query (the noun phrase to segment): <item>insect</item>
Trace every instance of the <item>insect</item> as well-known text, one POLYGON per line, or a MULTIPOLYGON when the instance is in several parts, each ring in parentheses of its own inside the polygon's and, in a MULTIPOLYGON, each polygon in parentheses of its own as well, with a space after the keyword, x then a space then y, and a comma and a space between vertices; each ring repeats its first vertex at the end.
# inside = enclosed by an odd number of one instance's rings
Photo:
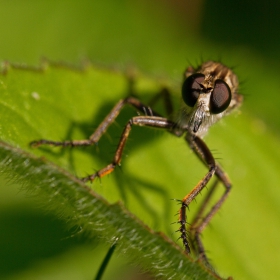
POLYGON ((119 141, 115 154, 111 163, 93 174, 81 179, 84 182, 91 181, 109 174, 120 164, 123 151, 131 130, 133 126, 146 126, 156 128, 164 129, 178 137, 183 136, 185 140, 197 156, 209 170, 190 192, 180 201, 179 218, 178 222, 180 235, 186 253, 189 254, 192 248, 202 261, 209 264, 200 236, 202 232, 207 225, 226 199, 231 189, 231 184, 226 174, 216 162, 210 150, 202 139, 212 125, 241 105, 244 97, 238 93, 238 78, 231 69, 218 62, 209 61, 196 68, 192 67, 188 67, 184 73, 184 80, 182 86, 182 106, 174 120, 163 117, 151 108, 143 104, 136 98, 130 96, 121 100, 117 103, 91 136, 85 140, 81 140, 65 141, 61 142, 43 139, 31 142, 31 147, 37 147, 41 145, 63 146, 64 147, 87 146, 96 144, 107 129, 109 125, 113 123, 121 110, 127 104, 133 107, 142 114, 131 118, 125 126, 119 141), (188 238, 186 211, 189 205, 208 183, 215 174, 216 179, 196 217, 189 230, 192 238, 188 238), (224 186, 225 190, 222 196, 203 218, 202 215, 213 191, 217 185, 220 181, 224 186))

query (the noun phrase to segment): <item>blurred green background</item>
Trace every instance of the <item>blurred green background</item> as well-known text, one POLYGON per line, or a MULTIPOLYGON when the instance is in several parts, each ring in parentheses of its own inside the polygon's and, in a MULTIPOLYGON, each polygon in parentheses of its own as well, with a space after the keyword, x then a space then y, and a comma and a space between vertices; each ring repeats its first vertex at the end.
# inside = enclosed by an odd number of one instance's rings
MULTIPOLYGON (((73 1, 36 1, 0 1, 0 59, 31 65, 38 65, 41 57, 46 57, 54 61, 63 61, 76 65, 87 59, 99 65, 125 70, 129 67, 135 67, 141 71, 155 77, 166 77, 180 83, 183 71, 189 62, 196 64, 207 59, 220 60, 230 66, 234 66, 241 80, 241 91, 246 96, 242 110, 245 118, 252 118, 257 132, 270 136, 277 150, 279 139, 279 128, 280 122, 278 105, 280 101, 280 96, 277 84, 280 58, 279 12, 280 4, 277 0, 266 3, 253 3, 249 0, 232 2, 217 0, 205 1, 159 0, 109 1, 73 1)), ((91 279, 98 264, 96 260, 96 252, 100 252, 101 259, 107 249, 100 246, 93 250, 85 239, 70 238, 63 221, 40 208, 36 201, 19 191, 19 187, 2 181, 0 191, 0 218, 1 222, 0 243, 0 279, 91 279)), ((258 279, 277 279, 280 274, 276 266, 274 270, 267 267, 267 275, 256 275, 253 269, 244 276, 243 271, 233 268, 237 279, 258 279)), ((259 231, 268 232, 273 226, 265 221, 267 209, 256 209, 264 214, 258 223, 260 228, 244 228, 244 232, 249 231, 253 234, 259 231)), ((277 260, 280 242, 276 239, 268 244, 275 243, 275 247, 269 247, 271 254, 256 252, 261 255, 266 254, 267 259, 277 260)), ((234 201, 241 220, 251 219, 242 210, 248 202, 245 198, 243 202, 234 201)), ((270 182, 269 177, 263 191, 273 193, 273 189, 280 186, 270 182)), ((109 269, 125 266, 125 261, 117 257, 109 269)), ((256 260, 246 258, 246 243, 243 255, 239 257, 244 261, 244 271, 248 263, 256 260)), ((234 186, 234 192, 241 192, 247 186, 234 186)), ((268 148, 263 140, 261 141, 263 154, 268 148)), ((266 234, 260 236, 259 243, 266 242, 266 234)), ((280 198, 275 193, 274 204, 280 202, 280 198)), ((257 165, 258 154, 252 154, 257 165)), ((279 215, 279 208, 276 209, 275 216, 279 215)), ((274 225, 273 231, 280 230, 274 225)), ((229 263, 227 272, 231 274, 229 263)), ((270 169, 267 165, 263 172, 270 169)), ((250 193, 247 199, 255 195, 250 193)), ((242 115, 238 119, 242 123, 242 115)), ((222 219, 227 219, 225 214, 222 219)))

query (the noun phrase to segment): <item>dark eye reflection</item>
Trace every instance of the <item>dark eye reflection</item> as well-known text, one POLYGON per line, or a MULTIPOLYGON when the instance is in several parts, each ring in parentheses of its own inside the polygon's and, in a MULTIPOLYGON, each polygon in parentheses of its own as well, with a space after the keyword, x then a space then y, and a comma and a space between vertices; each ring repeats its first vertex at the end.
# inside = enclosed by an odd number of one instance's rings
POLYGON ((214 88, 210 98, 210 109, 213 114, 217 114, 222 112, 229 106, 231 99, 231 92, 229 86, 222 80, 216 80, 214 88))
POLYGON ((195 73, 187 78, 184 82, 182 88, 182 95, 184 102, 189 106, 193 108, 200 94, 202 89, 201 84, 204 81, 205 77, 203 74, 199 73, 195 73))

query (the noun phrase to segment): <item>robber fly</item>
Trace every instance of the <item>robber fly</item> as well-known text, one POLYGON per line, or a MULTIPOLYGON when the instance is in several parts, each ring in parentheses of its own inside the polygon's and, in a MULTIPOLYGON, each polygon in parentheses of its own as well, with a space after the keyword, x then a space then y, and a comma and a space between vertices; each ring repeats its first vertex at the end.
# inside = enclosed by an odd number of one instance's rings
POLYGON ((157 113, 151 108, 143 104, 136 98, 130 96, 121 100, 117 103, 91 136, 85 140, 77 140, 60 142, 43 139, 31 142, 31 146, 36 147, 41 145, 66 146, 74 147, 79 146, 89 146, 97 143, 101 137, 106 131, 109 125, 113 123, 123 107, 127 104, 133 107, 142 114, 131 118, 125 126, 119 141, 115 154, 111 163, 93 174, 81 179, 84 182, 91 181, 109 174, 120 164, 124 147, 133 126, 145 126, 164 129, 177 136, 183 136, 190 147, 208 169, 205 175, 190 192, 180 201, 179 218, 178 222, 180 226, 179 231, 186 253, 189 254, 192 247, 201 260, 209 264, 201 239, 201 233, 221 206, 227 197, 231 188, 231 184, 225 173, 216 162, 210 150, 202 139, 212 125, 238 107, 243 102, 243 96, 238 93, 238 79, 231 69, 218 62, 209 61, 196 68, 192 67, 187 68, 184 74, 184 79, 182 87, 182 96, 183 104, 181 109, 174 120, 166 118, 157 113), (216 179, 194 221, 190 228, 192 239, 188 238, 186 209, 207 184, 215 174, 216 179), (202 217, 206 205, 218 182, 220 182, 224 185, 225 191, 221 197, 211 209, 211 210, 202 217))

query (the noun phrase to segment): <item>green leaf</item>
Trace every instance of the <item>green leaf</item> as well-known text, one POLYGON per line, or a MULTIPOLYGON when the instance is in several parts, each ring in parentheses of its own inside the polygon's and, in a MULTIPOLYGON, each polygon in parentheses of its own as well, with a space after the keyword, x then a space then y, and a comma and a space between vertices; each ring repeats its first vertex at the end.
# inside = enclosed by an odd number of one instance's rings
MULTIPOLYGON (((106 71, 90 67, 85 72, 51 67, 42 72, 10 69, 6 75, 1 77, 1 90, 3 98, 1 103, 2 119, 4 120, 1 131, 0 155, 2 172, 11 181, 21 185, 30 193, 38 198, 47 208, 67 220, 70 226, 76 226, 80 234, 85 234, 90 239, 99 237, 101 242, 117 243, 117 250, 129 257, 129 261, 165 279, 214 279, 215 277, 202 266, 187 257, 171 238, 178 239, 178 234, 172 236, 172 231, 178 229, 178 225, 170 227, 171 222, 177 221, 174 215, 179 207, 170 198, 174 198, 169 185, 177 181, 173 173, 176 168, 168 174, 163 172, 166 167, 159 164, 165 159, 162 153, 163 137, 140 127, 132 133, 130 142, 125 152, 130 158, 124 157, 122 170, 118 169, 109 177, 93 183, 92 190, 66 171, 82 176, 109 163, 123 126, 133 112, 132 108, 127 108, 117 122, 121 125, 110 128, 108 132, 112 139, 102 139, 97 147, 67 149, 44 147, 35 151, 27 146, 30 141, 41 138, 52 139, 82 139, 88 137, 94 129, 94 125, 99 123, 116 101, 128 94, 128 81, 125 75, 112 71, 106 71), (49 162, 53 162, 65 169, 63 169, 49 162), (94 113, 94 123, 90 121, 94 113), (160 230, 167 234, 156 233, 160 230), (139 219, 145 222, 149 227, 143 224, 139 219)), ((157 91, 161 86, 159 82, 139 76, 136 80, 136 88, 140 95, 157 91)), ((167 136, 167 145, 174 140, 167 136)), ((184 179, 178 177, 178 182, 184 179)))
MULTIPOLYGON (((190 151, 184 140, 163 132, 141 127, 134 127, 124 153, 122 168, 94 183, 91 191, 76 181, 74 175, 81 177, 108 164, 111 160, 123 127, 129 118, 135 114, 133 109, 126 107, 96 147, 66 149, 47 147, 39 149, 30 149, 27 144, 33 140, 43 138, 55 140, 72 139, 85 139, 90 135, 118 100, 129 93, 127 79, 123 73, 93 68, 89 68, 83 72, 61 67, 48 67, 44 72, 12 69, 6 75, 1 77, 1 137, 3 141, 1 145, 1 170, 13 181, 23 185, 52 211, 57 212, 72 223, 81 226, 81 231, 91 237, 98 235, 112 243, 116 237, 120 239, 119 251, 127 258, 149 270, 166 275, 177 275, 193 278, 206 272, 199 265, 195 265, 179 251, 174 244, 164 241, 153 231, 161 231, 179 245, 178 236, 174 231, 178 229, 178 224, 170 225, 178 219, 175 215, 179 206, 171 199, 175 198, 182 199, 207 171, 190 151), (152 229, 144 229, 138 218, 152 229), (155 257, 161 265, 155 266, 155 257), (101 206, 96 209, 92 201, 101 206), (33 152, 38 158, 28 155, 33 152), (63 169, 49 163, 54 163, 63 169)), ((272 262, 268 257, 278 236, 278 206, 279 188, 272 189, 264 186, 277 185, 279 180, 278 165, 280 156, 279 151, 279 141, 260 120, 253 118, 246 113, 232 115, 212 128, 205 140, 232 180, 233 188, 230 196, 220 211, 221 215, 216 215, 208 228, 203 232, 203 241, 217 271, 224 276, 239 274, 255 280, 270 268, 270 275, 277 276, 274 266, 279 261, 276 254, 272 262)), ((136 78, 136 93, 145 102, 164 85, 169 84, 174 100, 179 100, 179 87, 166 80, 149 79, 137 73, 136 78)), ((196 207, 195 201, 190 207, 189 215, 191 219, 196 207)), ((197 205, 202 200, 198 196, 197 205)))
MULTIPOLYGON (((85 56, 104 65, 116 65, 119 70, 125 65, 134 65, 148 72, 173 78, 178 84, 169 84, 164 77, 159 83, 168 84, 177 100, 183 69, 191 63, 196 65, 200 58, 222 60, 226 65, 234 66, 241 83, 241 92, 245 97, 240 115, 230 117, 213 127, 205 140, 233 182, 231 194, 222 208, 203 233, 203 241, 214 266, 221 275, 231 275, 238 279, 279 279, 279 186, 279 108, 280 96, 277 82, 279 69, 277 37, 278 25, 272 26, 270 12, 262 17, 253 9, 240 9, 237 2, 231 4, 238 12, 232 21, 225 20, 221 26, 221 15, 229 15, 226 5, 212 5, 209 1, 210 8, 197 1, 178 6, 177 1, 162 3, 147 1, 30 1, 3 1, 0 11, 1 57, 10 61, 36 63, 42 54, 53 59, 74 62, 85 56), (258 33, 258 39, 265 47, 256 53, 256 37, 258 33), (245 22, 250 18, 252 24, 240 29, 242 15, 245 22), (269 26, 273 39, 267 40, 268 32, 264 25, 269 26), (218 21, 208 20, 207 14, 218 21), (220 27, 224 32, 217 32, 220 27)), ((45 73, 12 70, 6 77, 1 77, 0 92, 0 110, 1 114, 0 135, 3 141, 52 162, 78 176, 83 176, 106 165, 111 160, 123 126, 134 112, 126 109, 97 147, 74 150, 47 149, 32 150, 26 145, 29 141, 43 137, 61 140, 68 138, 79 139, 88 137, 115 103, 128 92, 125 79, 116 79, 122 84, 115 88, 109 79, 93 79, 91 71, 83 74, 70 72, 66 69, 46 69, 45 73)), ((169 225, 177 219, 174 215, 178 209, 172 198, 182 199, 207 171, 190 152, 183 139, 177 139, 168 134, 142 128, 134 128, 130 138, 121 169, 93 184, 92 188, 112 203, 122 201, 126 208, 155 230, 161 230, 181 246, 176 232, 178 225, 169 225)), ((1 177, 1 232, 1 278, 5 278, 3 271, 7 273, 10 279, 37 279, 42 276, 51 279, 90 279, 98 267, 109 246, 88 245, 83 247, 77 237, 67 238, 73 233, 62 230, 66 222, 54 216, 53 211, 41 211, 41 207, 19 190, 22 185, 12 185, 1 177), (97 246, 93 255, 92 246, 97 246), (88 275, 80 274, 86 270, 88 275)), ((159 84, 153 79, 138 86, 137 92, 144 101, 158 90, 159 84)), ((116 268, 124 266, 131 257, 124 254, 116 254, 108 268, 115 267, 105 279, 116 278, 116 268)), ((194 214, 196 206, 195 201, 190 208, 189 215, 194 214)), ((45 199, 44 204, 53 205, 53 200, 45 199)), ((197 198, 198 205, 206 192, 202 192, 202 197, 197 198)))

